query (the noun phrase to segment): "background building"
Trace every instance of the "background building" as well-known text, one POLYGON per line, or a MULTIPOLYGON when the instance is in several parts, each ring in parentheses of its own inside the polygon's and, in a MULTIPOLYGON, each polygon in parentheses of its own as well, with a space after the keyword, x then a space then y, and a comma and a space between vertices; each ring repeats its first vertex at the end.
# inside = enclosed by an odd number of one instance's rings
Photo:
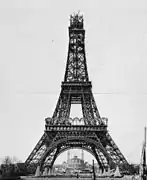
POLYGON ((71 158, 70 155, 70 150, 68 150, 67 157, 67 163, 65 160, 62 164, 54 165, 54 166, 56 170, 56 172, 64 173, 67 172, 80 172, 85 171, 90 172, 92 169, 92 165, 87 162, 84 161, 84 153, 82 149, 81 154, 81 158, 75 155, 71 158))

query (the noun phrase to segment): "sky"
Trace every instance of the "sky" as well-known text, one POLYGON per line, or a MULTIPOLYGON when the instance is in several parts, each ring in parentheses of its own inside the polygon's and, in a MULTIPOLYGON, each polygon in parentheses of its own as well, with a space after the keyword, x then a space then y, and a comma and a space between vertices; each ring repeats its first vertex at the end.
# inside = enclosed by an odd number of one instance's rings
MULTIPOLYGON (((45 117, 51 117, 56 106, 61 88, 61 82, 64 76, 68 49, 68 36, 69 16, 74 12, 80 11, 84 16, 84 27, 86 31, 85 48, 89 77, 92 82, 94 97, 101 116, 108 118, 108 130, 111 136, 123 154, 130 163, 140 163, 142 145, 144 137, 144 126, 147 125, 147 84, 146 80, 147 74, 147 1, 143 0, 73 0, 64 0, 60 1, 54 0, 1 0, 0 3, 0 142, 1 146, 0 151, 0 157, 1 161, 5 156, 15 157, 24 162, 44 133, 45 117)), ((61 162, 67 157, 65 152, 56 160, 61 162)), ((91 161, 89 154, 85 152, 85 160, 91 161)), ((78 151, 72 151, 75 156, 78 151)))

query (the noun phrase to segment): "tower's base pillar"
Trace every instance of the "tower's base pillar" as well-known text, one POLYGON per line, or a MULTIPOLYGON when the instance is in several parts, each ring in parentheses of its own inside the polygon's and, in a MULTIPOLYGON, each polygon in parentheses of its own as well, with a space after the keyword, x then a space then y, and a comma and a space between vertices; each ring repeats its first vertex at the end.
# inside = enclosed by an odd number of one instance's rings
POLYGON ((51 168, 49 168, 48 173, 48 175, 51 175, 51 168))
POLYGON ((43 176, 47 176, 48 174, 48 168, 46 166, 43 172, 43 176))
POLYGON ((41 175, 40 168, 40 166, 37 166, 37 168, 35 174, 36 177, 41 175))

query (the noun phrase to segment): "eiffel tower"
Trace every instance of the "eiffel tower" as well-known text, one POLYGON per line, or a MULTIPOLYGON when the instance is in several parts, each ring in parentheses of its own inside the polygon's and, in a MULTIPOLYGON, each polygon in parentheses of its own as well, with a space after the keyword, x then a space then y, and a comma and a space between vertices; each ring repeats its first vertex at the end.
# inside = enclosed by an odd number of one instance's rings
POLYGON ((101 117, 97 108, 92 91, 92 84, 89 80, 86 61, 84 39, 85 41, 85 33, 83 20, 83 16, 77 13, 70 16, 69 37, 69 44, 67 61, 65 74, 64 79, 61 85, 61 90, 59 98, 54 112, 52 118, 45 118, 45 131, 43 135, 25 162, 28 167, 39 167, 40 172, 43 172, 45 168, 51 169, 57 157, 63 152, 72 148, 80 148, 87 151, 93 155, 97 161, 102 171, 114 168, 117 166, 123 167, 127 167, 128 163, 127 161, 113 140, 108 132, 107 127, 107 123, 108 119, 101 117), (81 108, 83 117, 70 118, 70 112, 72 104, 81 104, 81 108))

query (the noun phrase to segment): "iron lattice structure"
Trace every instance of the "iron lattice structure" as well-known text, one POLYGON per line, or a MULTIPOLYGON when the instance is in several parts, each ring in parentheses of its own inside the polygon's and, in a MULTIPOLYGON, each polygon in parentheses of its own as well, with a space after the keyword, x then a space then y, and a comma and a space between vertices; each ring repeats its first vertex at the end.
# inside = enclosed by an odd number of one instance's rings
POLYGON ((69 44, 68 53, 65 76, 61 86, 61 92, 54 112, 52 118, 45 118, 45 131, 43 135, 25 162, 28 167, 39 165, 42 171, 46 167, 52 168, 54 162, 60 153, 72 148, 81 148, 91 153, 96 159, 99 165, 102 170, 106 170, 109 168, 113 168, 117 165, 124 166, 128 165, 127 161, 116 145, 111 137, 108 132, 107 127, 107 118, 101 118, 92 93, 92 85, 89 80, 86 61, 84 39, 85 41, 85 31, 83 25, 83 16, 78 14, 70 15, 69 38, 69 44), (81 104, 83 116, 82 118, 70 118, 70 112, 72 104, 81 104))

